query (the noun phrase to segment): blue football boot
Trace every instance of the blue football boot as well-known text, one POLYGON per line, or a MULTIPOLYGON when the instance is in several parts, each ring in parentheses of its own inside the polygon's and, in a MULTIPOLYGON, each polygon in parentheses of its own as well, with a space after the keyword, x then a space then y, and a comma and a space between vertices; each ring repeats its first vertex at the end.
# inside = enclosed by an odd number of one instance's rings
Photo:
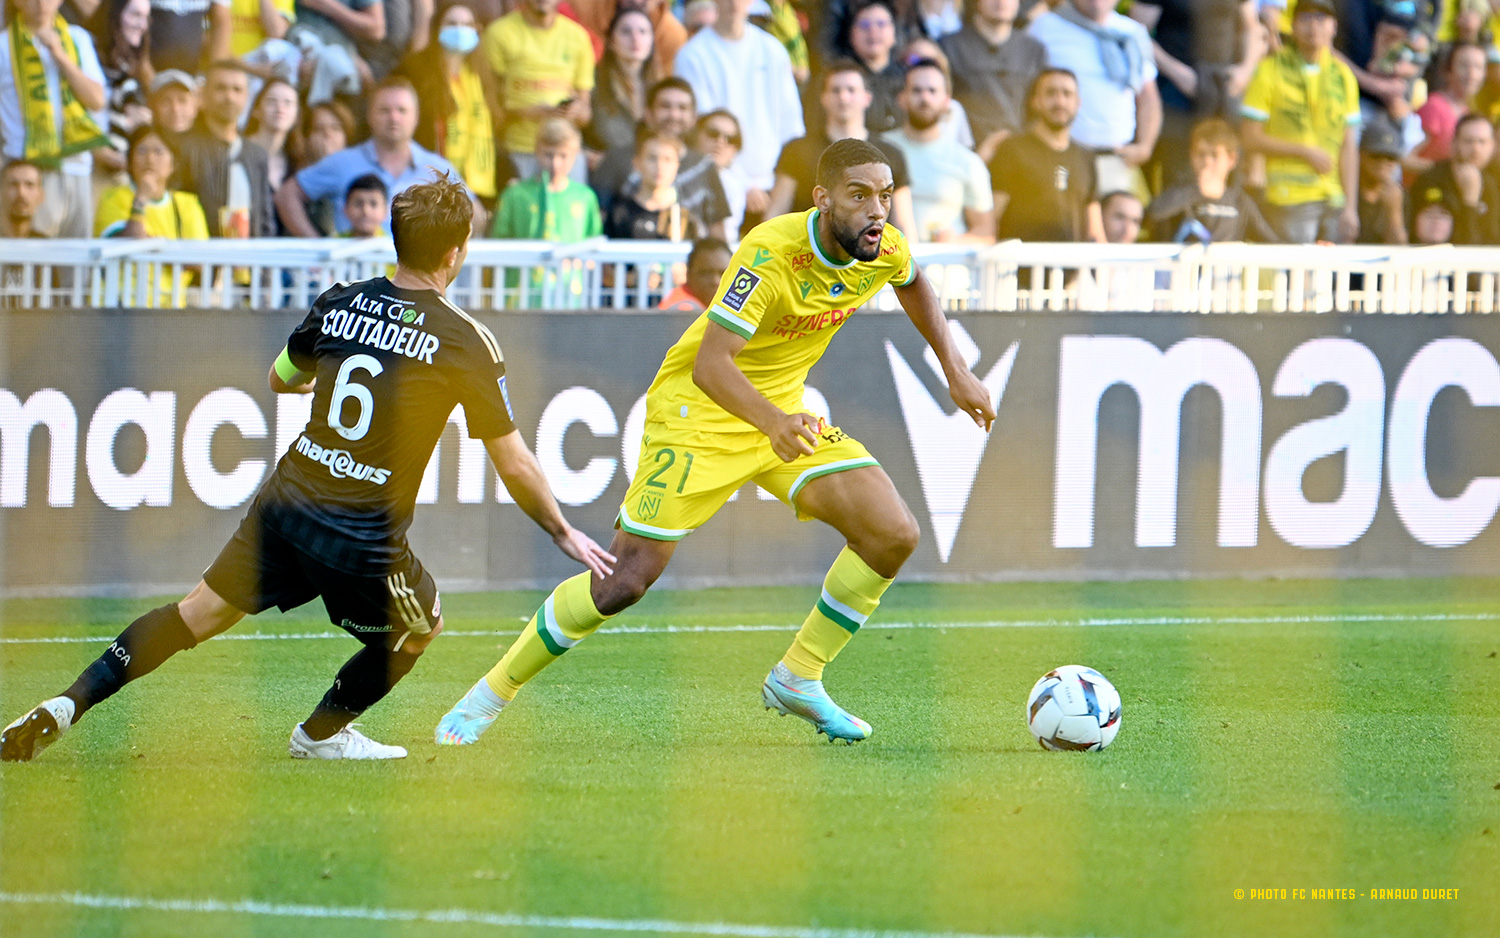
POLYGON ((794 715, 811 723, 817 732, 827 735, 830 741, 851 744, 871 737, 872 729, 869 724, 835 704, 824 689, 821 681, 801 678, 795 675, 782 663, 778 663, 767 676, 762 686, 762 700, 767 709, 773 709, 784 715, 794 715))

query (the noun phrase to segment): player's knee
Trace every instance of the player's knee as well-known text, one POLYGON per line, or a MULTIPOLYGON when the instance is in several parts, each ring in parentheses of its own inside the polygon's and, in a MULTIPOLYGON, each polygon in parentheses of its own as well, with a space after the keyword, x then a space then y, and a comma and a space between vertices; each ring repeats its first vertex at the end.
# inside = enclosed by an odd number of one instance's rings
POLYGON ((909 510, 903 510, 900 514, 892 519, 885 534, 886 546, 888 552, 903 561, 908 558, 915 552, 920 540, 920 528, 915 518, 909 510))
POLYGON ((597 611, 605 616, 612 616, 637 603, 646 594, 655 578, 648 578, 640 572, 633 570, 617 569, 610 577, 594 582, 593 597, 597 611))

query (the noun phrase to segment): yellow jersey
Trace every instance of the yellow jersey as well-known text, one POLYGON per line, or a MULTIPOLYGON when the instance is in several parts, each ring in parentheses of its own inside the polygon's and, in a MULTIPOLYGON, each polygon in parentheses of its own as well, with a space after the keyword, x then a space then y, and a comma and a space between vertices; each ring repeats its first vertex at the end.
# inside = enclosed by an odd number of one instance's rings
POLYGON ((816 237, 817 208, 805 212, 779 216, 754 228, 737 249, 711 303, 670 350, 647 394, 647 420, 717 432, 747 432, 755 429, 718 406, 691 379, 694 362, 709 324, 713 322, 748 340, 735 362, 759 393, 788 413, 802 411, 805 378, 839 329, 886 285, 907 286, 917 272, 905 237, 894 225, 885 225, 878 256, 873 261, 837 263, 825 256, 816 237))
MULTIPOLYGON (((231 18, 230 51, 233 57, 240 58, 262 45, 267 39, 260 17, 260 0, 230 0, 229 6, 231 18)), ((295 0, 273 0, 273 6, 289 25, 296 23, 295 0)))
POLYGON ((1338 156, 1349 128, 1361 122, 1358 86, 1351 70, 1325 50, 1316 63, 1306 62, 1292 45, 1285 45, 1279 52, 1260 61, 1244 97, 1241 108, 1242 117, 1264 124, 1268 137, 1315 147, 1330 155, 1333 165, 1328 173, 1318 175, 1305 160, 1285 157, 1267 157, 1266 199, 1273 205, 1282 206, 1325 201, 1338 208, 1345 203, 1338 156))
MULTIPOLYGON (((576 22, 558 14, 552 26, 544 30, 531 27, 518 9, 493 22, 483 33, 483 53, 502 85, 505 108, 516 111, 537 105, 556 105, 580 92, 587 94, 595 84, 593 47, 586 30, 576 22)), ((538 122, 518 117, 506 121, 503 134, 505 147, 510 152, 530 155, 534 150, 538 122)))

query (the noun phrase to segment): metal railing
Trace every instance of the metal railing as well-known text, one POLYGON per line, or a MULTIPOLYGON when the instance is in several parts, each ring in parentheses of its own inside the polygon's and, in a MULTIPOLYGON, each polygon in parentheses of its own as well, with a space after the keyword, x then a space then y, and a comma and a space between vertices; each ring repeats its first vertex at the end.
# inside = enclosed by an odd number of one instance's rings
MULTIPOLYGON (((1491 313, 1500 308, 1500 248, 1267 245, 1126 245, 1010 243, 980 248, 940 245, 916 245, 914 252, 947 309, 1213 312, 1491 313)), ((288 239, 183 241, 109 240, 0 240, 0 307, 106 307, 303 308, 333 283, 376 276, 391 269, 396 259, 390 240, 288 239)), ((598 239, 566 245, 540 241, 473 240, 465 269, 448 294, 456 304, 475 309, 638 309, 654 307, 680 275, 688 244, 598 239)), ((872 302, 876 308, 895 308, 895 296, 888 288, 872 302)))

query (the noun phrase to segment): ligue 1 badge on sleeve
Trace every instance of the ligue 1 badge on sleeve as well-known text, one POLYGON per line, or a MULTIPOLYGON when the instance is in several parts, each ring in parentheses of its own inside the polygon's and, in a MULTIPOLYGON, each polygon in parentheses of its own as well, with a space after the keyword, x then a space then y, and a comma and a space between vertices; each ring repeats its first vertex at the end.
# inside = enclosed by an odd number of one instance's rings
POLYGON ((496 380, 509 418, 514 421, 514 411, 508 394, 507 381, 507 376, 503 375, 496 380))

